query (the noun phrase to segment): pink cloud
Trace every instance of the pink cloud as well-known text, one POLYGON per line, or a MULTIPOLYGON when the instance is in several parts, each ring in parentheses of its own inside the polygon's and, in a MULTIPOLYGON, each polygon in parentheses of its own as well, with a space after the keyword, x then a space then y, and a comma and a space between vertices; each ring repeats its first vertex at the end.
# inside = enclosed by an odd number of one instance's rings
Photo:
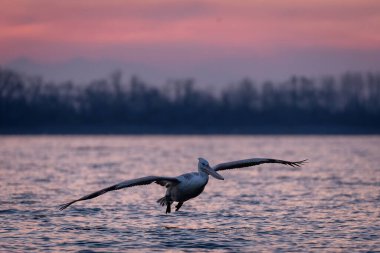
POLYGON ((123 1, 119 0, 105 1, 55 1, 43 0, 25 1, 10 1, 2 6, 0 13, 0 56, 3 62, 19 57, 25 56, 38 60, 63 60, 76 57, 93 58, 114 58, 140 60, 146 58, 152 61, 158 61, 163 58, 167 59, 186 58, 191 62, 211 57, 258 55, 272 55, 285 50, 302 48, 307 49, 320 48, 333 49, 380 50, 380 34, 377 27, 380 22, 380 4, 374 0, 358 1, 302 1, 298 0, 276 1, 180 1, 170 0, 140 1, 123 1))

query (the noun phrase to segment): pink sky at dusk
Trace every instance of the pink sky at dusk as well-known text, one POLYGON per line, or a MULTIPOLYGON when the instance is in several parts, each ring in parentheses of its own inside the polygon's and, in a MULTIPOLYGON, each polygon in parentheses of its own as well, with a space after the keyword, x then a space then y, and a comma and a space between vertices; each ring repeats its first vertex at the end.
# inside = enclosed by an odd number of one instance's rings
POLYGON ((228 1, 224 0, 186 1, 173 0, 129 1, 116 0, 104 1, 1 0, 0 19, 0 65, 8 65, 29 72, 39 72, 50 77, 82 79, 105 75, 114 68, 120 68, 128 74, 137 74, 152 80, 181 77, 191 77, 208 82, 225 82, 242 78, 247 76, 260 79, 269 78, 280 78, 296 74, 316 75, 338 73, 349 70, 380 70, 380 2, 376 0, 317 1, 313 0, 257 1, 228 1))

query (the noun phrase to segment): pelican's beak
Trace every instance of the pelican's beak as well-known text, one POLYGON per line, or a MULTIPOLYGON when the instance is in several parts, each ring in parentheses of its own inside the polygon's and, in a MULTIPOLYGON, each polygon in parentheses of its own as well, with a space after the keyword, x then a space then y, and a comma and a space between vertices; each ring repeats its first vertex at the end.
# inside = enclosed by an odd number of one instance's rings
POLYGON ((215 178, 219 180, 224 180, 224 178, 212 168, 209 166, 207 166, 206 169, 207 173, 215 178))

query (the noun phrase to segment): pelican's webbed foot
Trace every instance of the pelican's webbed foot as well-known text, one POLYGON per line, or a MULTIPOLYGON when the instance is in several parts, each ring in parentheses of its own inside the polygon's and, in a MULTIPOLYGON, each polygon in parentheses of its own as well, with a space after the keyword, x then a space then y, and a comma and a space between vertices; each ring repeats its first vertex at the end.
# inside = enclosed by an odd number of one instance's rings
POLYGON ((169 213, 171 213, 171 203, 169 203, 171 202, 167 203, 166 214, 169 213))
POLYGON ((178 211, 180 209, 184 202, 177 202, 179 203, 175 206, 176 208, 175 212, 176 211, 178 211))

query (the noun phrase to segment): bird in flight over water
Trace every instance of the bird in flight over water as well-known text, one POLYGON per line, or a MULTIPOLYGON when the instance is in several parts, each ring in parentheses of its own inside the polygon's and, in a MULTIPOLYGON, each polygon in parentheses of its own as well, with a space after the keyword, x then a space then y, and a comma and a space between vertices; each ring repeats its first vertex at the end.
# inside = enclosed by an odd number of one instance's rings
POLYGON ((255 158, 235 161, 219 164, 213 167, 211 167, 206 159, 202 158, 198 158, 198 172, 187 173, 176 177, 150 176, 143 177, 124 181, 92 193, 75 200, 66 203, 59 206, 59 209, 62 210, 77 202, 94 198, 111 191, 118 190, 130 187, 150 184, 154 182, 162 186, 166 187, 166 195, 156 201, 162 206, 166 206, 166 213, 170 213, 173 202, 179 203, 175 207, 177 212, 180 209, 184 202, 196 197, 202 193, 209 179, 209 175, 219 180, 225 180, 217 171, 227 170, 246 167, 254 166, 266 163, 276 163, 288 165, 294 167, 299 167, 304 164, 307 160, 303 160, 294 162, 267 158, 255 158))

